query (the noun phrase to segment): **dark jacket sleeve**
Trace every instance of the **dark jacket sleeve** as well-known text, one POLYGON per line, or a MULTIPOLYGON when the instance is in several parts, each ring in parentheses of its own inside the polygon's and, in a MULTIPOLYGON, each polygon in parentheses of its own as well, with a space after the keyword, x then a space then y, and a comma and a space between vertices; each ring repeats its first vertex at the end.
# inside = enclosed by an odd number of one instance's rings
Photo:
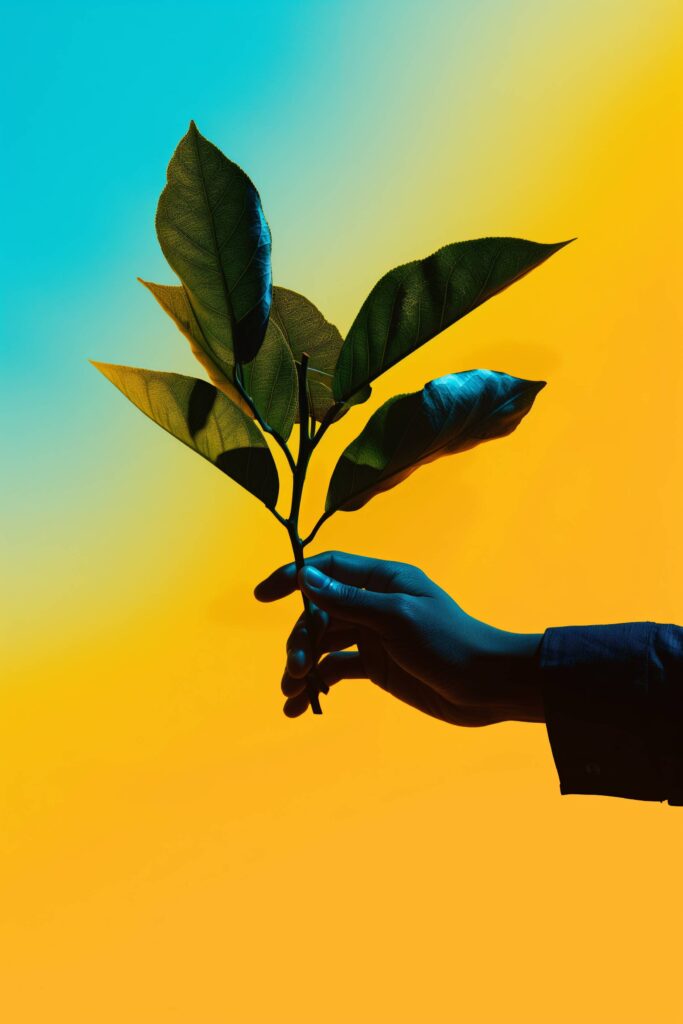
POLYGON ((683 627, 639 622, 610 625, 555 627, 545 631, 539 653, 547 730, 563 794, 595 794, 667 802, 683 806, 683 627))

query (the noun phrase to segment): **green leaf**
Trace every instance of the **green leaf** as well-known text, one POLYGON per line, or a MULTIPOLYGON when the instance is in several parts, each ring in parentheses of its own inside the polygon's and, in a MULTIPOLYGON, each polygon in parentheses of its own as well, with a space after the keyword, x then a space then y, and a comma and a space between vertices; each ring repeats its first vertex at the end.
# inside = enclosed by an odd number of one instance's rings
MULTIPOLYGON (((310 300, 292 290, 274 286, 268 333, 275 332, 282 338, 292 352, 295 361, 300 364, 303 353, 309 354, 308 378, 309 390, 309 409, 318 423, 336 402, 332 388, 334 371, 343 342, 341 335, 337 327, 330 323, 310 300)), ((372 390, 367 386, 361 394, 356 395, 348 404, 367 400, 372 390)))
POLYGON ((181 332, 189 342, 192 353, 207 373, 211 382, 247 412, 249 411, 232 382, 232 369, 228 370, 229 376, 217 364, 207 350, 208 347, 193 311, 184 286, 180 285, 161 285, 138 278, 139 282, 144 285, 174 322, 181 332))
POLYGON ((421 466, 441 456, 467 450, 484 441, 510 434, 530 409, 536 395, 546 384, 542 381, 528 381, 494 371, 477 369, 448 375, 429 382, 421 391, 393 397, 374 413, 361 433, 343 452, 333 472, 326 501, 327 515, 339 510, 350 511, 360 508, 375 495, 396 485, 421 466))
POLYGON ((335 373, 333 387, 337 400, 345 399, 478 306, 522 277, 568 243, 542 244, 515 238, 484 238, 447 245, 427 258, 411 262, 391 270, 377 283, 360 309, 341 350, 335 373))
POLYGON ((217 467, 258 498, 270 509, 277 503, 279 484, 276 466, 262 433, 249 417, 225 395, 206 381, 171 373, 93 362, 95 366, 134 404, 151 419, 217 467))
POLYGON ((169 164, 166 184, 159 201, 156 218, 157 235, 165 257, 186 287, 192 307, 205 337, 208 353, 224 372, 236 359, 243 364, 254 358, 264 338, 271 301, 271 238, 256 188, 246 174, 199 133, 192 121, 189 130, 179 144, 169 164))
MULTIPOLYGON (((276 330, 269 324, 264 341, 254 360, 243 367, 244 384, 263 419, 285 439, 289 436, 296 416, 298 390, 296 368, 291 352, 276 330)), ((189 341, 192 352, 206 371, 212 383, 250 416, 251 411, 232 382, 232 369, 228 371, 229 377, 218 367, 206 349, 206 343, 183 286, 160 285, 137 278, 147 288, 189 341)))
POLYGON ((286 342, 275 328, 270 319, 263 343, 256 357, 242 368, 243 386, 252 399, 261 417, 286 440, 290 434, 298 412, 298 378, 294 358, 286 342))

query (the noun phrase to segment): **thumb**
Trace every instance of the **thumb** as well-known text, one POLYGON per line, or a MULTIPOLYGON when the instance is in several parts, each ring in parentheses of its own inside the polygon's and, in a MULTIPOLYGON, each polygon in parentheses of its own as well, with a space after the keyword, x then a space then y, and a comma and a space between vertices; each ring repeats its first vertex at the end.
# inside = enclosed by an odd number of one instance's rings
POLYGON ((324 574, 319 570, 311 566, 306 566, 298 573, 298 580, 302 590, 317 606, 339 619, 373 628, 379 628, 387 622, 391 612, 391 595, 358 588, 342 582, 324 574))

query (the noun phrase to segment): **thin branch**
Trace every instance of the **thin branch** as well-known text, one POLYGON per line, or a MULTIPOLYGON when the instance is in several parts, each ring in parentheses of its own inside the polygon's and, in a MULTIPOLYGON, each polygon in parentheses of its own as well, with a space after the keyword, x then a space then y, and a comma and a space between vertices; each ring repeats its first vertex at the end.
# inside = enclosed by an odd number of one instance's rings
POLYGON ((330 518, 334 513, 335 510, 331 510, 322 514, 321 516, 308 536, 301 541, 302 548, 305 548, 308 544, 312 542, 319 530, 326 520, 330 518))
POLYGON ((268 506, 269 510, 282 526, 289 530, 289 521, 284 517, 273 507, 269 507, 268 506))
POLYGON ((312 436, 312 448, 315 448, 337 416, 344 403, 337 402, 327 412, 324 417, 317 432, 312 436))

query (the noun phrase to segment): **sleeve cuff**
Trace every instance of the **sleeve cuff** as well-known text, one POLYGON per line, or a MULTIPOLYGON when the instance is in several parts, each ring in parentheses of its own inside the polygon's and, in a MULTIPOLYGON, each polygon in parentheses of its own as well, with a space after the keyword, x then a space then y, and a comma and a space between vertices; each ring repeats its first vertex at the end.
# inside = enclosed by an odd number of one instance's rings
POLYGON ((610 625, 553 627, 544 633, 539 652, 546 722, 549 739, 563 794, 591 794, 657 801, 667 800, 666 772, 658 752, 661 730, 662 693, 657 679, 650 677, 650 650, 656 625, 650 622, 610 625))

